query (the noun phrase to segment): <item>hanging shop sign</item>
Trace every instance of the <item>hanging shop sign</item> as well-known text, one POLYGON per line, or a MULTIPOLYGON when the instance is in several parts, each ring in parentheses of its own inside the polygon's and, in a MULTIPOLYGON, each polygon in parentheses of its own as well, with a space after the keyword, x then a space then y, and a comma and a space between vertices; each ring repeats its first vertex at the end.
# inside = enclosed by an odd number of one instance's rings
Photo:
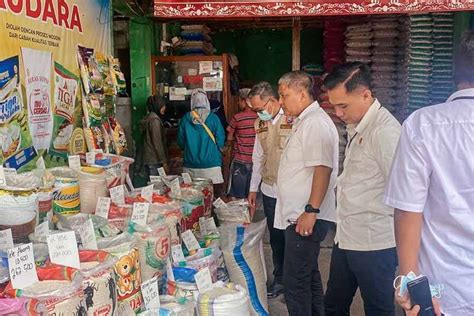
POLYGON ((474 9, 474 2, 463 0, 361 0, 347 1, 335 0, 267 1, 209 0, 205 1, 197 0, 178 1, 174 0, 154 0, 154 17, 169 18, 224 18, 245 17, 249 18, 256 17, 276 17, 309 16, 334 15, 377 14, 405 13, 470 10, 474 9))

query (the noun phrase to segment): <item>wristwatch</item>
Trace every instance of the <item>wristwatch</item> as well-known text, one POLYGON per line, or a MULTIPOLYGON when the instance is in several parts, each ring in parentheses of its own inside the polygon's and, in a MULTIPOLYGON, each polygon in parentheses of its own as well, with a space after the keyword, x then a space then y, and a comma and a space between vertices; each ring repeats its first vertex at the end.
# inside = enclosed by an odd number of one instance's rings
POLYGON ((320 209, 318 208, 314 208, 311 204, 307 204, 305 207, 305 212, 308 213, 314 213, 318 214, 320 213, 320 209))

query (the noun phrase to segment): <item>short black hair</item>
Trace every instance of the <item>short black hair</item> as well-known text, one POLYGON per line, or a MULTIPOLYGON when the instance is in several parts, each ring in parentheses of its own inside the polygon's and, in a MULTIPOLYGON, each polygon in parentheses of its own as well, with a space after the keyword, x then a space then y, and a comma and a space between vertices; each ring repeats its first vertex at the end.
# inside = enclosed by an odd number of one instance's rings
POLYGON ((459 45, 459 47, 455 57, 455 65, 454 78, 457 84, 464 82, 469 83, 474 83, 474 31, 466 31, 463 35, 459 45))
POLYGON ((368 65, 364 63, 360 62, 349 62, 336 66, 326 77, 323 83, 325 87, 329 90, 331 90, 338 86, 338 85, 343 84, 347 91, 348 92, 352 92, 356 89, 361 86, 365 87, 371 90, 371 80, 370 69, 368 65))

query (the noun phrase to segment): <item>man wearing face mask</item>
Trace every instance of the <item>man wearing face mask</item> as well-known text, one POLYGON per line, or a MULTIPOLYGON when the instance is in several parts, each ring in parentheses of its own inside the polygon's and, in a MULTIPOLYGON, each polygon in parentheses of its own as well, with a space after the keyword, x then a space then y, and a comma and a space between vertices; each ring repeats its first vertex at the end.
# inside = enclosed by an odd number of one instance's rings
POLYGON ((325 78, 324 85, 328 91, 329 102, 334 106, 335 114, 347 124, 348 142, 345 152, 344 169, 337 182, 337 226, 330 267, 330 273, 325 300, 325 311, 327 316, 350 314, 350 308, 354 295, 359 287, 364 303, 365 316, 394 316, 393 281, 397 264, 397 255, 395 246, 393 208, 384 205, 383 198, 385 187, 401 130, 399 122, 374 97, 371 90, 371 82, 369 66, 359 62, 352 62, 338 66, 325 78))
POLYGON ((263 205, 268 227, 270 234, 270 241, 273 257, 274 273, 274 281, 268 290, 268 297, 273 298, 278 296, 283 293, 283 271, 285 238, 284 231, 274 227, 275 206, 277 199, 277 175, 281 156, 287 137, 291 131, 291 120, 284 115, 278 100, 278 96, 268 82, 260 82, 253 87, 249 93, 248 99, 253 110, 257 112, 258 118, 255 123, 256 136, 252 158, 253 168, 248 199, 251 207, 252 217, 255 210, 257 193, 259 186, 263 195, 263 205))

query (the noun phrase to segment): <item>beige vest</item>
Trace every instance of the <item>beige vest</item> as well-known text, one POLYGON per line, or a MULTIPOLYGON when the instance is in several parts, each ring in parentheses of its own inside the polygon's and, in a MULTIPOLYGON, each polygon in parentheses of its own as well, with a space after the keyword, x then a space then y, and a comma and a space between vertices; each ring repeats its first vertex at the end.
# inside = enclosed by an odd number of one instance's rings
POLYGON ((276 124, 273 125, 271 121, 264 121, 257 119, 255 123, 255 128, 258 138, 263 149, 262 180, 266 185, 273 185, 276 183, 281 156, 281 155, 286 144, 287 139, 292 129, 290 122, 285 115, 282 115, 276 124))

